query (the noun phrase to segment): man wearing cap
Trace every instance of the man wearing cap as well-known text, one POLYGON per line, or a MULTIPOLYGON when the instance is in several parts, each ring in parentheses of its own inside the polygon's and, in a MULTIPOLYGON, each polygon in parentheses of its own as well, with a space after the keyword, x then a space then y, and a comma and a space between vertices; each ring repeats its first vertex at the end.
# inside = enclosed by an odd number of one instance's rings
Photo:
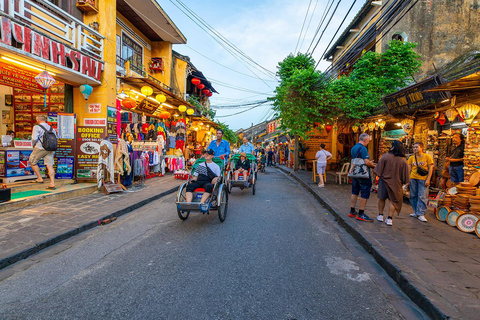
POLYGON ((248 187, 247 175, 249 170, 250 170, 250 163, 246 156, 245 152, 240 153, 240 157, 235 166, 234 179, 238 181, 239 175, 240 174, 242 174, 245 187, 248 187))
MULTIPOLYGON (((196 169, 192 178, 186 189, 186 202, 192 202, 193 197, 193 193, 196 189, 201 188, 206 189, 200 201, 201 204, 205 204, 205 202, 212 192, 214 185, 220 177, 221 173, 220 167, 215 163, 213 162, 214 152, 212 149, 207 149, 209 150, 204 151, 205 162, 199 164, 196 169)), ((208 211, 208 209, 204 210, 203 206, 199 207, 202 211, 208 211)))
POLYGON ((219 128, 218 128, 216 132, 216 140, 211 141, 207 149, 210 149, 214 151, 216 157, 224 158, 225 162, 226 162, 230 154, 230 146, 228 142, 228 141, 222 139, 223 137, 223 130, 219 128))

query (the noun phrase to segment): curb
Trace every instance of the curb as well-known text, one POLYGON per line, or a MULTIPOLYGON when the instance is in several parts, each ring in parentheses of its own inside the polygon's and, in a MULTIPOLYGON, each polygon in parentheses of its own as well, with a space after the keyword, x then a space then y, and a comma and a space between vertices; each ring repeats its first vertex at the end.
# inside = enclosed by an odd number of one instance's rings
POLYGON ((27 258, 32 255, 37 253, 44 249, 83 232, 93 228, 99 225, 97 221, 101 220, 110 219, 114 217, 118 217, 137 209, 151 202, 173 193, 178 189, 178 185, 161 193, 148 198, 100 218, 98 218, 81 226, 46 240, 20 252, 0 260, 0 270, 1 270, 19 261, 27 258))
POLYGON ((340 215, 319 195, 305 182, 301 178, 297 177, 294 173, 277 166, 274 167, 292 177, 298 182, 322 204, 334 217, 337 223, 347 231, 375 260, 399 286, 408 297, 432 319, 450 319, 436 306, 416 287, 404 276, 402 271, 396 266, 386 257, 381 254, 361 233, 346 222, 344 218, 340 215))

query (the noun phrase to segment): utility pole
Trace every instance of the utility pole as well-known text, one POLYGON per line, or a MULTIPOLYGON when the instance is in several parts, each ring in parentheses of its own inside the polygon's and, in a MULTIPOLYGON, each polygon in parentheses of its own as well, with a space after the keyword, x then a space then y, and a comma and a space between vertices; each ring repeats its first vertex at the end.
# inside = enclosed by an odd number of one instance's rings
POLYGON ((253 144, 254 133, 253 132, 253 122, 251 125, 251 140, 253 144))

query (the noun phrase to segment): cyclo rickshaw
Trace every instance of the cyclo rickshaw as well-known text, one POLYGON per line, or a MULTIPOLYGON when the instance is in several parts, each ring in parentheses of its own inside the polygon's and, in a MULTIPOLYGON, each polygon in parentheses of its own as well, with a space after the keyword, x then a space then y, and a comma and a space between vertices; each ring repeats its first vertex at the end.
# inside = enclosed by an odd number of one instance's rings
POLYGON ((221 174, 214 186, 213 191, 203 206, 209 210, 202 210, 200 200, 205 191, 203 188, 194 189, 192 202, 186 202, 186 193, 187 185, 190 183, 194 173, 199 164, 205 162, 205 158, 200 158, 196 160, 192 167, 191 172, 186 182, 180 186, 177 192, 176 203, 178 216, 182 220, 186 220, 192 210, 209 214, 211 210, 217 210, 220 222, 224 222, 227 214, 228 204, 228 196, 225 184, 223 183, 224 175, 224 160, 216 157, 217 158, 213 158, 213 162, 220 166, 221 174))
POLYGON ((248 186, 245 186, 244 178, 242 173, 238 175, 239 180, 234 180, 235 165, 240 158, 240 154, 238 153, 233 155, 230 159, 230 164, 229 169, 226 180, 227 190, 230 193, 233 187, 237 187, 241 189, 248 188, 252 187, 252 194, 255 195, 256 188, 257 174, 257 160, 255 156, 251 154, 247 154, 246 157, 250 164, 250 168, 247 175, 248 186))

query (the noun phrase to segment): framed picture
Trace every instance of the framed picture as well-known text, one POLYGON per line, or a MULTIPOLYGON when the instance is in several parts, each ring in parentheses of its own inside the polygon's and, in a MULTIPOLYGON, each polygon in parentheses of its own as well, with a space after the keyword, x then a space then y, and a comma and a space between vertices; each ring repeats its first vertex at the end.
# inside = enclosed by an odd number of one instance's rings
POLYGON ((2 122, 3 124, 7 124, 11 123, 11 115, 10 110, 2 110, 2 122))
POLYGON ((14 95, 9 94, 5 95, 5 106, 13 106, 13 96, 14 95))

